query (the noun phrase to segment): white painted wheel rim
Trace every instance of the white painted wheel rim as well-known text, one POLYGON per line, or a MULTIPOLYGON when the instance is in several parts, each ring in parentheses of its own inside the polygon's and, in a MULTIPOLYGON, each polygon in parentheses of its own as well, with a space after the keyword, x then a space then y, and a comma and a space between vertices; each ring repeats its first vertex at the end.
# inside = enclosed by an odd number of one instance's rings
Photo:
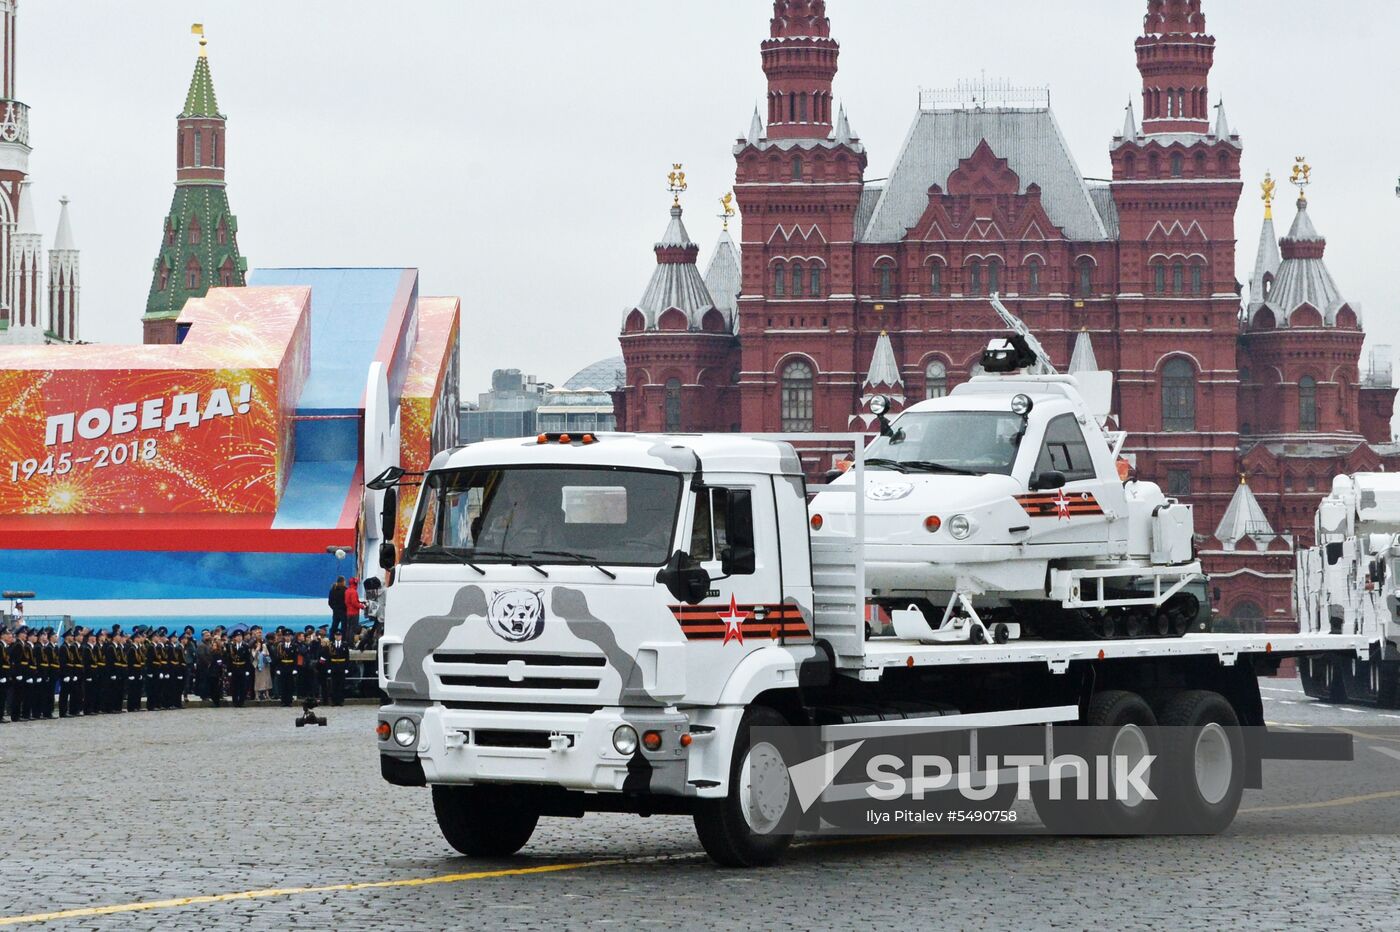
POLYGON ((758 834, 767 834, 775 829, 788 809, 791 793, 788 771, 780 751, 770 742, 758 742, 750 748, 741 767, 740 780, 740 802, 744 817, 751 830, 758 834))
MULTIPOLYGON (((1141 761, 1151 753, 1148 741, 1142 729, 1133 723, 1121 727, 1114 737, 1110 760, 1111 780, 1116 781, 1120 773, 1127 774, 1132 773, 1141 761)), ((1115 787, 1115 799, 1126 808, 1135 808, 1143 803, 1145 799, 1131 780, 1125 788, 1115 787)))
POLYGON ((1228 735, 1223 726, 1217 723, 1209 723, 1198 731, 1194 747, 1194 772, 1198 793, 1210 805, 1219 804, 1228 794, 1233 775, 1233 754, 1228 735))

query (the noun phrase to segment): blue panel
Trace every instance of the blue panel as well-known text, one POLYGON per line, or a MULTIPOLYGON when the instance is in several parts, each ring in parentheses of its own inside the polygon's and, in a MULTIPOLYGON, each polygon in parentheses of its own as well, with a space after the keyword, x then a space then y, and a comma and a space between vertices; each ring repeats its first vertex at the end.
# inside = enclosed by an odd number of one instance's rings
POLYGON ((303 459, 300 448, 280 504, 272 523, 273 529, 313 529, 337 527, 358 465, 358 459, 323 461, 303 459))
POLYGON ((309 624, 315 627, 329 624, 329 608, 324 618, 299 615, 254 615, 212 614, 204 616, 172 615, 161 615, 145 618, 122 616, 86 615, 74 617, 74 624, 93 629, 103 628, 109 630, 115 625, 120 625, 123 631, 131 632, 135 626, 162 628, 179 634, 187 626, 192 627, 197 634, 220 625, 230 632, 236 627, 261 626, 265 632, 274 631, 281 625, 299 633, 309 624))
POLYGON ((311 286, 311 372, 297 408, 300 413, 355 413, 360 409, 368 370, 378 348, 404 274, 405 269, 258 269, 249 278, 250 286, 311 286))
POLYGON ((299 420, 294 421, 295 435, 295 459, 297 463, 316 461, 358 460, 361 450, 358 417, 348 416, 331 419, 299 420))
MULTIPOLYGON (((0 576, 5 586, 34 591, 39 600, 106 599, 211 599, 211 611, 217 611, 216 600, 231 598, 323 598, 336 574, 345 572, 332 554, 147 552, 143 551, 27 551, 0 550, 0 576)), ((342 493, 348 485, 348 478, 341 485, 342 493)))

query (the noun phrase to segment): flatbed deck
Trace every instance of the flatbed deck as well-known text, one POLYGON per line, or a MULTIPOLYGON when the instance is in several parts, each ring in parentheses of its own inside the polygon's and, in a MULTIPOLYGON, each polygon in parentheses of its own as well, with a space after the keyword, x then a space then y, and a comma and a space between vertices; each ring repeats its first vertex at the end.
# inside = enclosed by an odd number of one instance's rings
POLYGON ((1372 639, 1364 635, 1310 634, 1244 634, 1198 633, 1177 638, 1123 639, 1075 641, 1026 639, 1002 644, 929 644, 892 637, 875 637, 866 641, 860 665, 854 669, 862 680, 877 680, 885 668, 905 666, 935 666, 1043 663, 1054 673, 1063 673, 1072 661, 1080 661, 1197 656, 1217 656, 1224 665, 1234 664, 1239 656, 1253 654, 1286 657, 1300 654, 1350 652, 1364 659, 1371 649, 1372 639))

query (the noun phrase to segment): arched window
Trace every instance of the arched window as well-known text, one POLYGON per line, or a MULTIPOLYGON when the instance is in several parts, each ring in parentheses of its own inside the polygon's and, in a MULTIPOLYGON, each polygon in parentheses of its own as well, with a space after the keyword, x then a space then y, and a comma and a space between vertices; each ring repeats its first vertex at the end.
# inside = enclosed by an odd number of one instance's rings
POLYGON ((190 222, 188 239, 191 245, 197 245, 201 243, 202 235, 202 230, 199 221, 197 217, 192 217, 190 222))
POLYGON ((669 378, 665 384, 664 409, 664 430, 671 433, 678 432, 682 429, 682 422, 681 381, 676 378, 669 378))
POLYGON ((788 122, 796 122, 796 92, 789 92, 788 97, 788 122))
POLYGON ((884 262, 877 269, 879 288, 878 292, 880 297, 885 298, 892 297, 894 293, 894 268, 892 264, 888 262, 884 262))
POLYGON ((786 365, 782 371, 780 382, 781 430, 785 432, 809 432, 813 429, 814 415, 814 381, 812 367, 806 361, 794 360, 786 365))
POLYGON ((202 136, 200 131, 196 130, 193 135, 193 161, 195 167, 202 167, 202 136))
POLYGON ((1193 365, 1186 359, 1176 357, 1167 361, 1162 368, 1161 382, 1163 429, 1167 431, 1195 431, 1195 388, 1196 374, 1193 365))
POLYGON ((1093 261, 1087 257, 1082 257, 1077 264, 1077 276, 1078 294, 1083 297, 1091 296, 1093 290, 1093 261))
POLYGON ((1184 293, 1184 265, 1180 262, 1175 262, 1172 268, 1172 291, 1175 295, 1184 293))
POLYGON ((166 235, 165 240, 167 245, 174 245, 176 241, 177 235, 176 229, 173 223, 169 220, 167 220, 166 235))
POLYGON ((799 122, 808 122, 808 93, 802 92, 799 98, 799 122))
POLYGON ((226 287, 235 286, 235 268, 231 256, 223 264, 220 269, 220 284, 226 287))
POLYGON ((993 258, 988 260, 987 265, 987 294, 1000 293, 1000 271, 1001 265, 1000 260, 993 258))
POLYGON ((216 231, 216 242, 220 245, 227 245, 228 241, 228 230, 227 223, 225 218, 220 218, 216 231))
POLYGON ((786 267, 784 263, 778 263, 774 265, 773 293, 775 297, 783 297, 786 293, 786 267))
POLYGON ((1181 153, 1173 153, 1170 160, 1172 177, 1177 178, 1182 177, 1183 173, 1184 160, 1181 153))
POLYGON ((930 268, 930 293, 934 295, 941 294, 943 286, 942 279, 943 265, 939 262, 933 262, 930 268))
POLYGON ((170 277, 171 269, 166 260, 162 259, 159 266, 158 277, 158 290, 163 291, 168 287, 170 277))
POLYGON ((1039 294, 1041 291, 1041 263, 1036 259, 1031 259, 1027 264, 1027 273, 1025 289, 1028 294, 1039 294))
POLYGON ((198 290, 201 286, 201 268, 197 259, 192 257, 186 267, 186 287, 190 290, 198 290))
POLYGON ((1253 634, 1263 633, 1263 611, 1257 604, 1251 601, 1243 601, 1236 604, 1230 612, 1225 628, 1238 633, 1253 634))
POLYGON ((1303 376, 1298 382, 1299 414, 1299 431, 1318 431, 1317 387, 1315 379, 1310 376, 1303 376))
POLYGON ((947 366, 941 361, 935 360, 928 363, 926 367, 926 388, 925 397, 928 399, 945 397, 948 393, 947 366))
POLYGON ((1191 267, 1191 294, 1201 294, 1204 287, 1204 270, 1202 265, 1198 263, 1193 263, 1191 267))
POLYGON ((1204 152, 1197 152, 1194 157, 1195 171, 1198 176, 1204 176, 1206 172, 1207 160, 1206 156, 1204 152))
POLYGON ((1159 261, 1152 266, 1154 292, 1159 295, 1165 293, 1166 287, 1166 278, 1165 265, 1159 261))
POLYGON ((1123 162, 1124 174, 1126 178, 1134 178, 1136 175, 1136 157, 1130 153, 1124 156, 1123 162))
POLYGON ((1149 162, 1149 175, 1154 178, 1160 175, 1160 159, 1157 152, 1149 153, 1148 164, 1149 162))
POLYGON ((813 265, 810 269, 810 294, 815 297, 821 296, 823 292, 822 287, 822 280, 821 267, 817 265, 813 265))
POLYGON ((210 166, 218 166, 218 142, 219 138, 217 132, 211 135, 210 144, 211 155, 210 158, 210 166))
POLYGON ((791 163, 791 180, 796 181, 801 181, 803 177, 803 159, 799 156, 793 156, 791 163))
POLYGON ((803 296, 805 288, 805 267, 801 264, 793 264, 791 267, 791 275, 792 295, 796 297, 803 296))
POLYGON ((973 260, 968 264, 969 282, 968 293, 975 295, 983 294, 983 266, 981 260, 973 260))

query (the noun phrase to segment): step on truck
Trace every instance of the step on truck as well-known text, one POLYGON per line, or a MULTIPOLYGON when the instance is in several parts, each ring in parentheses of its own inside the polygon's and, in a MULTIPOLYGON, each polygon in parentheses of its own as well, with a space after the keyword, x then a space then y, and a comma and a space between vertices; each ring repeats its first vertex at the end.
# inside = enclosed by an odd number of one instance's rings
MULTIPOLYGON (((1041 726, 1049 738, 1085 724, 1107 729, 1143 750, 1144 727, 1163 721, 1192 730, 1175 767, 1183 787, 1170 818, 1203 831, 1219 831, 1232 821, 1242 788, 1259 784, 1262 758, 1282 755, 1271 743, 1242 738, 1243 726, 1264 726, 1257 676, 1274 671, 1285 657, 1358 657, 1370 650, 1362 635, 1326 632, 1279 636, 1190 633, 1175 638, 1019 639, 942 643, 927 628, 892 632, 868 624, 864 435, 541 435, 537 438, 482 442, 440 453, 421 477, 391 469, 369 484, 384 491, 384 540, 394 540, 398 485, 418 489, 415 513, 401 554, 387 543, 379 555, 390 576, 379 659, 380 685, 387 697, 376 723, 382 774, 393 785, 430 787, 437 822, 449 844, 466 855, 508 855, 525 846, 541 817, 578 817, 590 812, 691 815, 705 851, 723 865, 760 865, 777 861, 790 841, 797 799, 782 748, 762 736, 778 725, 820 725, 833 746, 874 719, 900 719, 900 728, 978 731, 1013 725, 1041 726), (797 443, 846 444, 851 451, 849 528, 816 532, 797 443)), ((1161 801, 1128 799, 1089 804, 1093 825, 1132 831, 1161 816, 1161 801)), ((1084 830, 1048 804, 1038 810, 1046 824, 1084 830)))

